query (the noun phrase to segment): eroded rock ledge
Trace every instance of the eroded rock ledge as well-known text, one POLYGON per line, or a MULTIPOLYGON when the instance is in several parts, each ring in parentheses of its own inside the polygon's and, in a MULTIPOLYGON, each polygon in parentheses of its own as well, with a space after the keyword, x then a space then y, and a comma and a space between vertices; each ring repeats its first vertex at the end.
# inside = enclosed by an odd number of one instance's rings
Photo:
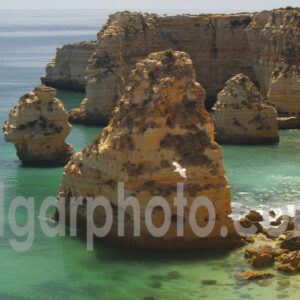
POLYGON ((276 143, 279 141, 277 117, 277 111, 273 106, 267 105, 257 87, 250 81, 249 77, 242 74, 238 74, 227 81, 223 90, 218 95, 218 99, 213 108, 214 111, 213 118, 216 130, 216 140, 221 143, 240 144, 261 144, 276 143))
MULTIPOLYGON (((84 227, 86 223, 87 203, 89 196, 96 197, 101 195, 109 199, 114 211, 114 220, 112 228, 107 238, 115 243, 133 247, 174 250, 188 248, 207 248, 232 247, 242 242, 234 232, 232 219, 227 216, 231 213, 230 192, 222 160, 222 149, 214 140, 214 128, 211 118, 204 108, 205 91, 196 80, 191 59, 186 53, 167 51, 151 54, 145 59, 136 64, 136 68, 131 72, 129 83, 125 90, 109 124, 95 140, 81 152, 76 153, 65 168, 59 194, 67 199, 66 212, 70 215, 70 197, 84 197, 85 205, 79 206, 77 217, 80 226, 84 227), (145 207, 152 197, 158 195, 164 197, 168 203, 171 210, 171 228, 162 238, 155 238, 149 233, 145 224, 145 207), (199 195, 208 197, 213 203, 216 213, 215 225, 208 237, 198 238, 192 231, 188 215, 194 199, 199 195), (133 210, 128 206, 125 211, 125 238, 117 237, 118 204, 117 199, 117 182, 125 182, 125 197, 134 196, 139 200, 141 216, 141 237, 133 237, 133 210), (184 194, 187 199, 187 205, 183 215, 178 214, 174 201, 177 191, 178 182, 184 182, 184 194), (177 223, 180 218, 184 220, 184 237, 177 236, 177 223), (174 161, 186 169, 186 180, 175 170, 174 161), (225 233, 223 239, 221 232, 225 233)), ((152 211, 152 220, 155 226, 160 227, 164 220, 163 210, 158 207, 152 211)), ((198 225, 204 227, 208 221, 208 210, 197 209, 196 216, 198 225)), ((102 226, 105 221, 105 212, 98 208, 94 216, 97 226, 102 226)))
POLYGON ((36 87, 32 92, 21 97, 18 104, 10 110, 8 121, 5 122, 3 130, 6 141, 14 143, 17 150, 17 155, 23 163, 37 165, 64 165, 67 163, 74 151, 72 146, 65 143, 65 139, 71 130, 72 126, 68 121, 68 115, 62 103, 59 99, 55 98, 56 90, 52 88, 44 86, 36 87))

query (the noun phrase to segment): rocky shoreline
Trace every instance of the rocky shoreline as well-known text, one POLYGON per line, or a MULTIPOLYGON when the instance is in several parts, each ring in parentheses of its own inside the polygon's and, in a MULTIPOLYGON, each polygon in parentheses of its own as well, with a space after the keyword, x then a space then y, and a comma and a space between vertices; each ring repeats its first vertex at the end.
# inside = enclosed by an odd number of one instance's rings
MULTIPOLYGON (((245 239, 249 243, 255 243, 256 247, 247 247, 244 251, 244 257, 248 263, 252 268, 252 270, 245 270, 236 274, 237 280, 241 282, 254 281, 262 286, 268 286, 270 283, 267 278, 271 278, 278 275, 275 273, 265 273, 261 271, 268 267, 275 265, 275 269, 279 272, 288 275, 295 274, 300 272, 300 233, 298 230, 299 226, 298 222, 299 218, 299 211, 296 211, 295 217, 292 217, 285 215, 277 217, 272 210, 269 214, 269 220, 273 219, 268 227, 264 228, 260 223, 264 220, 262 215, 255 211, 250 211, 246 216, 239 221, 244 228, 252 226, 256 226, 258 230, 256 234, 245 239)), ((289 286, 289 280, 285 279, 285 286, 289 286)))

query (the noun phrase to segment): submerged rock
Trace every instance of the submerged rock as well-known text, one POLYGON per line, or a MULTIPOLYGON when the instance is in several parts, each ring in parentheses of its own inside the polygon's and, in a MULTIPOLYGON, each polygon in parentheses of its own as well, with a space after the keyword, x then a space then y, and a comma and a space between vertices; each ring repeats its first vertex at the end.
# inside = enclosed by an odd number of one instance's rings
POLYGON ((267 278, 273 277, 273 274, 269 273, 263 273, 256 271, 248 271, 244 272, 241 272, 236 275, 237 279, 242 280, 259 280, 267 278))
MULTIPOLYGON (((214 128, 211 118, 204 108, 205 91, 200 84, 195 81, 195 74, 190 56, 183 52, 169 51, 154 53, 138 63, 130 76, 129 82, 109 124, 95 140, 82 151, 75 154, 65 168, 59 194, 59 197, 67 197, 66 207, 67 215, 70 214, 70 197, 82 196, 89 203, 88 196, 105 196, 111 203, 114 215, 112 228, 106 238, 118 244, 135 247, 173 250, 187 248, 209 248, 232 247, 241 243, 241 239, 234 232, 232 219, 227 216, 231 213, 230 192, 222 160, 222 149, 214 140, 214 128), (216 214, 214 227, 207 237, 200 238, 193 232, 189 218, 189 212, 194 201, 197 196, 206 196, 212 202, 216 214), (170 228, 161 238, 151 235, 145 222, 146 207, 153 196, 161 196, 166 200, 171 211, 170 228), (125 197, 132 196, 136 197, 140 206, 141 236, 136 238, 133 234, 135 212, 128 206, 125 210, 125 237, 119 237, 117 231, 118 207, 117 194, 118 182, 123 182, 125 186, 125 197), (187 206, 182 214, 178 213, 174 201, 177 194, 177 186, 180 182, 184 183, 184 195, 187 199, 187 206), (177 235, 177 226, 180 220, 184 225, 183 237, 177 235)), ((165 217, 164 211, 158 206, 153 209, 151 216, 154 226, 159 227, 163 224, 165 217)), ((209 217, 207 209, 198 209, 196 213, 197 224, 201 227, 208 225, 209 217)), ((86 223, 87 206, 80 206, 77 212, 80 226, 84 227, 86 223)), ((105 212, 98 208, 94 216, 97 226, 104 224, 106 217, 105 212)))
POLYGON ((215 280, 208 279, 206 280, 202 280, 202 284, 205 285, 216 285, 217 283, 217 281, 215 280))
POLYGON ((225 87, 218 95, 218 99, 213 108, 214 112, 213 117, 216 130, 216 140, 221 143, 240 144, 267 144, 279 142, 277 117, 277 113, 275 108, 264 103, 263 98, 258 89, 250 80, 249 78, 243 74, 238 74, 227 81, 225 87))
POLYGON ((3 128, 4 136, 6 141, 14 143, 17 150, 18 157, 25 163, 39 165, 64 165, 67 163, 74 151, 71 145, 65 143, 65 139, 71 130, 72 127, 68 121, 68 115, 62 103, 59 99, 55 98, 56 90, 42 85, 36 88, 30 93, 26 94, 20 98, 18 105, 11 109, 8 121, 6 121, 3 128))

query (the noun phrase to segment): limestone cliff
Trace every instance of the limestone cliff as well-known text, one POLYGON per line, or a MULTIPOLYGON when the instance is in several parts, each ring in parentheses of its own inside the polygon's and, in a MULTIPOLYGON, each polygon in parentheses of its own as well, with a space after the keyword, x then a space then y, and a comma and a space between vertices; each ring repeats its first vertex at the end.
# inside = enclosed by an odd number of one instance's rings
MULTIPOLYGON (((262 92, 265 96, 268 93, 271 74, 275 70, 281 69, 282 65, 286 65, 291 66, 300 64, 300 11, 293 9, 280 9, 278 10, 261 12, 254 14, 252 21, 246 29, 247 37, 251 51, 251 58, 256 80, 258 81, 262 92)), ((300 102, 300 93, 298 93, 298 102, 300 102)))
POLYGON ((294 66, 289 66, 283 67, 273 72, 271 78, 269 91, 268 96, 268 101, 274 105, 277 109, 279 116, 294 116, 300 119, 300 103, 299 99, 300 95, 300 64, 298 67, 294 66))
POLYGON ((276 109, 272 106, 265 104, 262 96, 255 85, 250 81, 249 77, 242 74, 238 74, 226 82, 224 89, 218 94, 218 99, 213 108, 214 112, 213 116, 216 132, 216 140, 223 143, 244 144, 264 144, 275 143, 279 141, 278 131, 277 114, 276 109))
POLYGON ((46 75, 41 78, 42 83, 56 88, 77 90, 78 91, 85 91, 86 81, 86 68, 88 59, 94 51, 96 46, 96 41, 89 42, 82 42, 71 44, 66 45, 61 48, 57 48, 56 57, 47 65, 46 70, 46 75))
POLYGON ((59 99, 55 98, 56 90, 52 88, 44 86, 36 87, 31 93, 26 94, 20 98, 18 105, 11 109, 8 121, 5 122, 3 129, 6 141, 14 143, 17 150, 18 157, 25 163, 40 165, 65 165, 74 152, 72 146, 65 143, 65 139, 71 130, 72 127, 68 121, 68 115, 62 103, 59 99))
MULTIPOLYGON (((201 83, 207 92, 206 107, 210 109, 216 100, 218 92, 223 88, 226 81, 236 74, 241 73, 246 74, 260 88, 260 92, 266 97, 272 84, 272 73, 279 69, 292 67, 299 68, 300 52, 300 32, 299 28, 300 16, 299 10, 293 9, 280 9, 272 11, 266 11, 253 14, 218 15, 191 15, 161 16, 154 14, 132 13, 124 12, 111 15, 98 34, 98 42, 94 51, 87 64, 87 72, 80 77, 88 76, 86 89, 87 97, 82 104, 81 108, 71 113, 72 121, 76 122, 98 124, 106 124, 111 116, 112 110, 118 102, 126 84, 128 76, 137 61, 144 58, 151 52, 165 50, 169 48, 187 52, 192 58, 195 68, 197 80, 201 83)), ((294 102, 300 102, 300 92, 294 96, 294 102)), ((287 77, 287 85, 292 84, 287 77)))
POLYGON ((98 34, 98 42, 96 50, 89 60, 87 70, 87 82, 86 93, 87 97, 81 109, 82 114, 77 111, 78 116, 86 115, 86 123, 106 124, 111 116, 113 108, 118 102, 126 84, 128 76, 138 60, 145 58, 151 52, 165 50, 169 48, 187 52, 191 57, 195 67, 197 79, 202 83, 207 93, 207 103, 210 108, 218 91, 221 90, 226 80, 241 71, 253 75, 252 68, 249 58, 250 56, 245 29, 251 21, 251 14, 231 15, 199 15, 159 16, 154 14, 128 13, 124 12, 111 15, 106 23, 98 34))
MULTIPOLYGON (((146 59, 136 63, 136 68, 132 71, 126 88, 109 124, 95 140, 81 152, 76 153, 65 168, 59 194, 67 199, 66 210, 69 216, 71 202, 70 197, 82 196, 88 203, 88 197, 106 196, 113 208, 114 220, 112 228, 107 238, 115 243, 133 247, 175 250, 183 248, 205 248, 230 247, 241 241, 234 235, 232 220, 227 216, 231 213, 230 192, 222 160, 222 149, 214 140, 214 128, 211 118, 204 108, 205 91, 200 84, 195 81, 195 75, 191 59, 186 53, 167 51, 150 54, 146 59), (198 238, 192 231, 188 216, 193 200, 199 196, 207 196, 212 202, 216 211, 215 225, 209 236, 204 238, 198 238), (145 224, 145 209, 152 196, 161 196, 165 198, 171 210, 171 227, 163 237, 157 238, 151 236, 145 224), (133 237, 133 211, 130 207, 126 208, 125 219, 125 237, 117 237, 118 204, 117 199, 117 182, 124 182, 125 190, 125 197, 132 196, 136 197, 140 203, 141 221, 141 237, 133 237), (178 214, 174 201, 176 194, 176 187, 179 182, 184 182, 184 192, 187 202, 183 215, 178 214), (184 220, 184 237, 178 237, 176 233, 179 218, 184 220), (186 180, 175 170, 174 161, 186 169, 186 180)), ((158 228, 164 222, 164 211, 157 206, 152 213, 152 221, 158 228)), ((198 208, 196 215, 198 225, 204 227, 208 221, 208 210, 198 208)), ((77 215, 80 225, 85 227, 87 210, 87 204, 79 206, 77 215)), ((94 215, 95 223, 101 227, 105 221, 105 213, 99 208, 94 215)))

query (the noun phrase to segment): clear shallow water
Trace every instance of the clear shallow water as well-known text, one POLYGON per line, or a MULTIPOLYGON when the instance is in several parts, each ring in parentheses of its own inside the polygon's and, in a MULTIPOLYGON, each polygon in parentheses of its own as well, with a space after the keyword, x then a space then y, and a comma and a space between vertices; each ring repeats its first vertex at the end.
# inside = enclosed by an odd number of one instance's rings
MULTIPOLYGON (((293 300, 298 296, 300 275, 289 277, 291 284, 287 289, 281 289, 278 282, 286 276, 276 274, 276 278, 270 280, 271 286, 265 287, 252 283, 242 286, 237 283, 234 276, 238 271, 250 269, 246 264, 242 256, 242 250, 231 252, 205 252, 191 251, 179 253, 167 253, 129 250, 113 247, 100 243, 93 252, 87 252, 84 240, 68 237, 51 239, 44 236, 39 225, 39 210, 42 199, 50 195, 56 196, 61 179, 63 168, 39 168, 23 167, 16 157, 14 146, 4 141, 1 133, 0 138, 0 182, 4 183, 5 207, 5 234, 0 239, 0 300, 49 299, 158 299, 239 299, 243 298, 270 299, 282 294, 293 300), (7 211, 11 201, 16 195, 31 196, 35 197, 34 221, 35 234, 34 245, 30 250, 23 253, 15 252, 9 245, 9 239, 16 238, 7 222, 7 211), (203 285, 201 281, 208 279, 218 280, 216 285, 203 285)), ((55 54, 55 48, 69 42, 94 39, 97 31, 105 19, 108 12, 99 11, 63 12, 30 12, 0 12, 0 124, 6 120, 9 109, 16 104, 20 96, 39 84, 39 77, 43 75, 45 66, 55 54)), ((276 197, 282 203, 299 202, 300 162, 300 131, 286 131, 281 133, 280 145, 263 147, 250 147, 224 146, 224 162, 232 189, 234 208, 239 205, 257 207, 276 197)), ((99 132, 101 128, 74 125, 72 131, 67 140, 78 151, 88 144, 99 132)), ((78 106, 84 94, 60 91, 58 95, 64 102, 67 109, 78 106)), ((18 210, 17 219, 20 224, 25 224, 27 216, 24 210, 18 210)))

